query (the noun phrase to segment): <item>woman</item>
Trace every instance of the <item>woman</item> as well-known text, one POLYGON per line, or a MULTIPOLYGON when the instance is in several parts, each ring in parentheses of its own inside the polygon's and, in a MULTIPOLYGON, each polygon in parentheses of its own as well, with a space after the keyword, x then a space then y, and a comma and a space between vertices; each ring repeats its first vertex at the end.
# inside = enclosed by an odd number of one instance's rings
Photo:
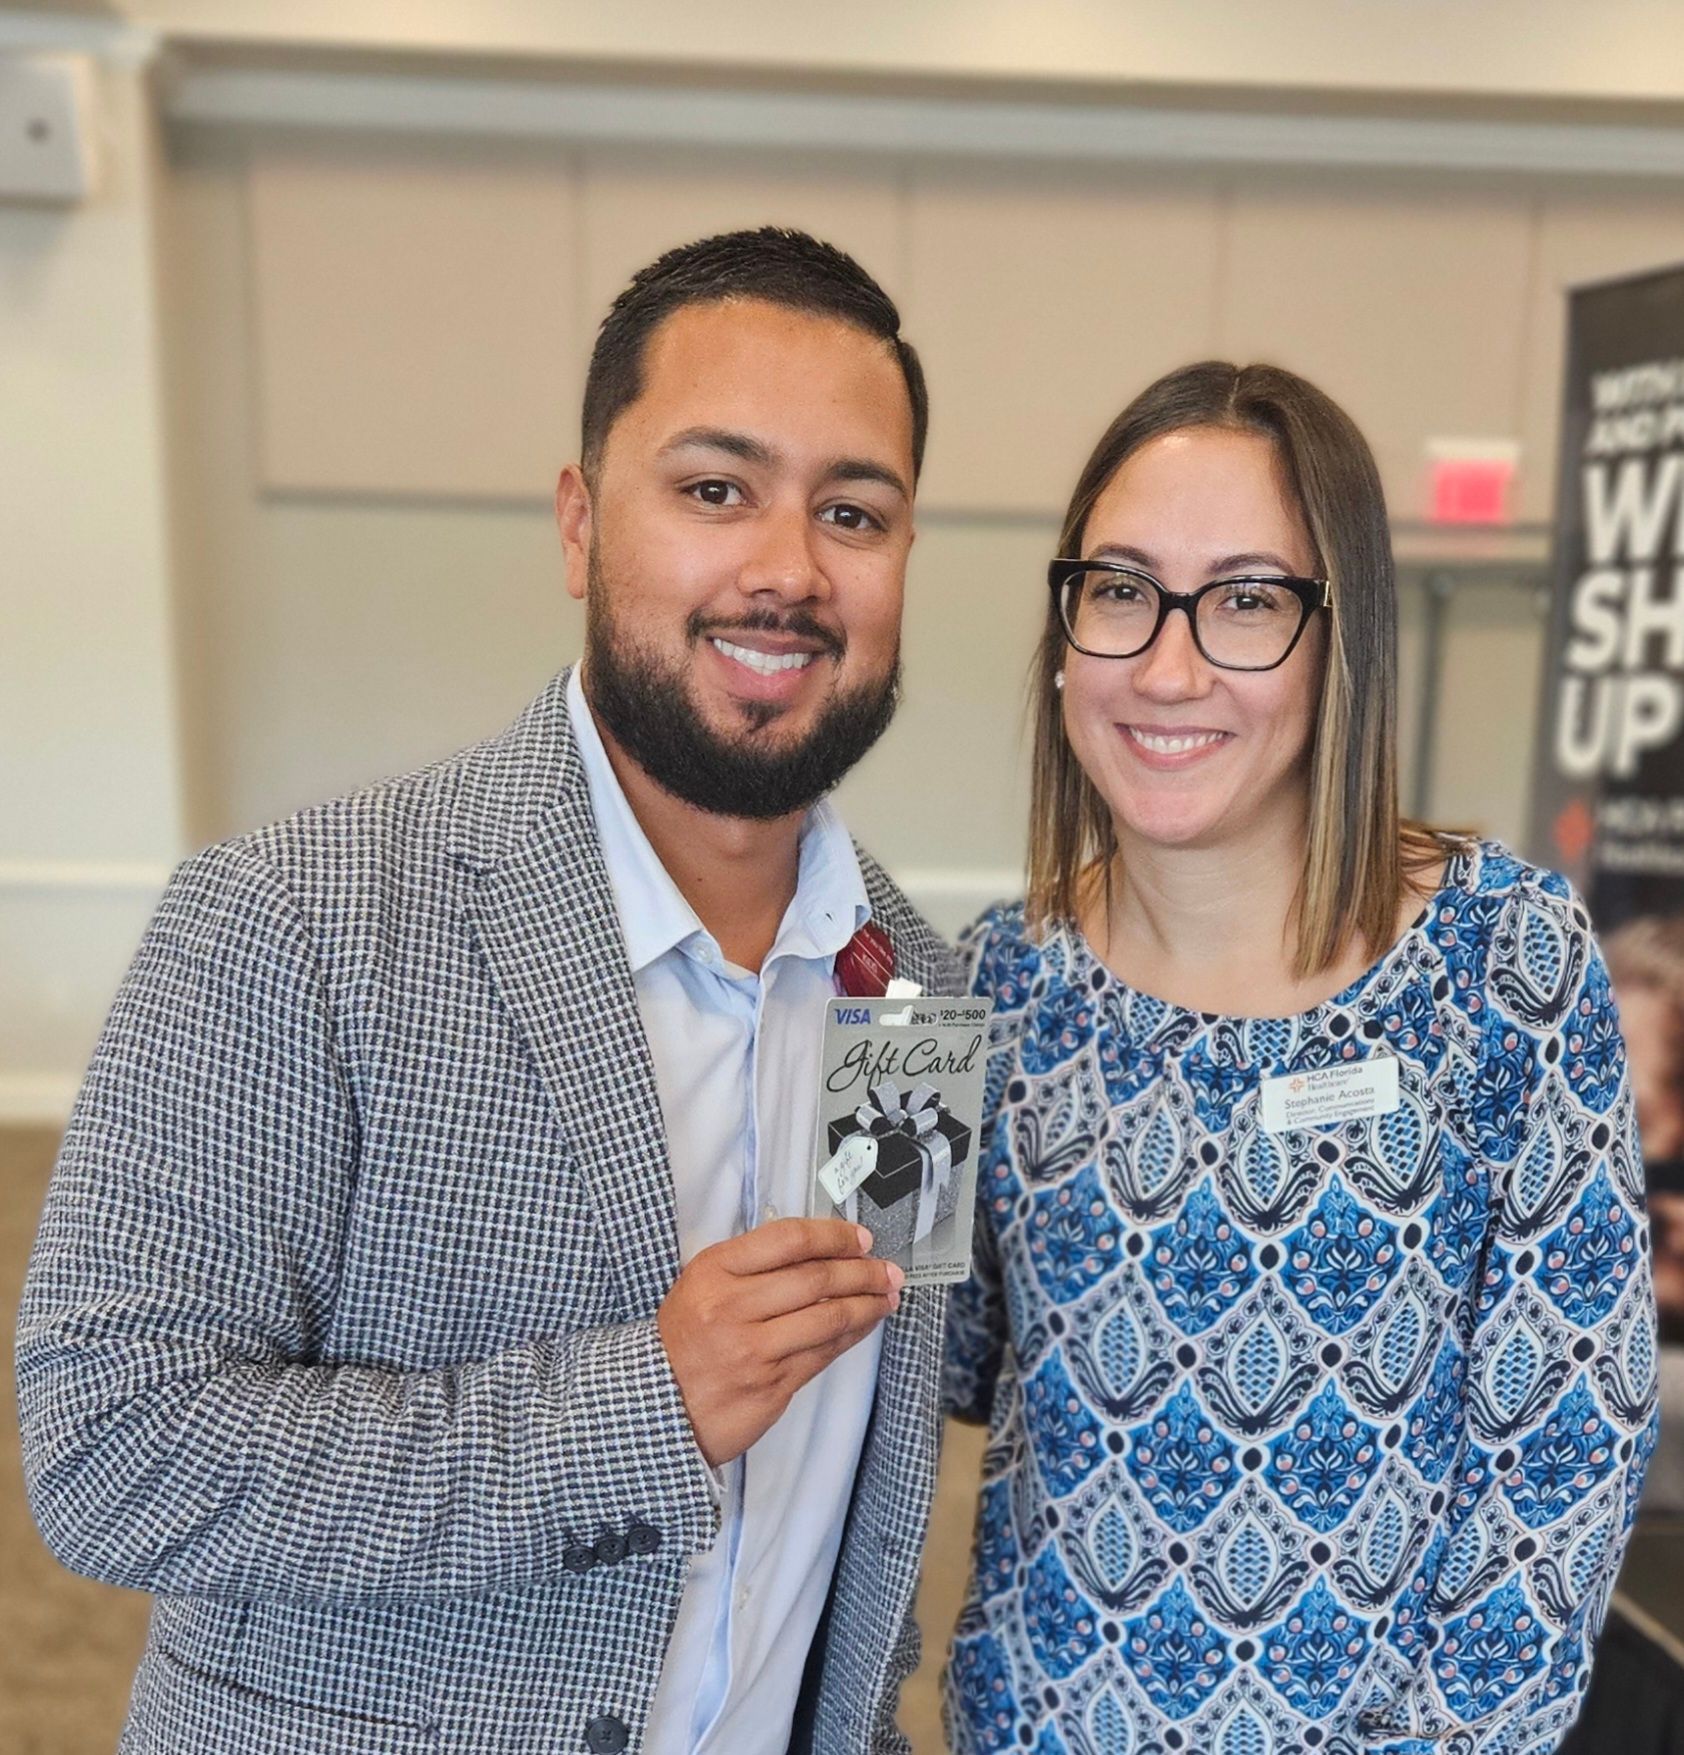
POLYGON ((957 1413, 990 1424, 973 1578, 948 1669, 950 1728, 957 1749, 1238 1754, 1549 1750, 1575 1713, 1653 1435, 1653 1318, 1631 1102, 1605 971, 1568 886, 1499 848, 1399 824, 1395 777, 1395 586, 1382 493, 1369 450, 1346 416, 1305 381, 1273 368, 1202 364, 1155 383, 1106 432, 1077 486, 1063 530, 1039 661, 1029 896, 972 929, 974 989, 996 1000, 975 1274, 953 1299, 949 1392, 957 1413))

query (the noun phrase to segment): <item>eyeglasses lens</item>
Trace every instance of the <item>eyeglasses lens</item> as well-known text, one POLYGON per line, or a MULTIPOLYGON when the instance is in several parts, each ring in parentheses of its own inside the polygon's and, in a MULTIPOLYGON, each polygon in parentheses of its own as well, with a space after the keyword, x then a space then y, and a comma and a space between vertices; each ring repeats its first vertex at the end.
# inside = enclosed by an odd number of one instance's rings
MULTIPOLYGON (((1279 662, 1291 645, 1306 612, 1299 596, 1284 586, 1272 586, 1266 579, 1226 582, 1199 595, 1196 610, 1198 644, 1211 663, 1232 668, 1266 668, 1279 662)), ((1096 568, 1073 576, 1066 586, 1063 600, 1066 625, 1077 646, 1093 654, 1122 657, 1134 655, 1151 643, 1159 616, 1160 592, 1150 580, 1096 568)))

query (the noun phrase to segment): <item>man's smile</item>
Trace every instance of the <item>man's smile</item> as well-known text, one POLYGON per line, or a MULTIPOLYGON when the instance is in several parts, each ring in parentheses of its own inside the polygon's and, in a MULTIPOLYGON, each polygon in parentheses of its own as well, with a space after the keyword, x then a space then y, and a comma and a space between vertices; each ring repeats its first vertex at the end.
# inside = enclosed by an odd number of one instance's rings
POLYGON ((769 676, 785 671, 806 669, 816 654, 810 650, 792 651, 781 653, 757 650, 715 635, 710 641, 714 648, 726 657, 764 676, 769 676))

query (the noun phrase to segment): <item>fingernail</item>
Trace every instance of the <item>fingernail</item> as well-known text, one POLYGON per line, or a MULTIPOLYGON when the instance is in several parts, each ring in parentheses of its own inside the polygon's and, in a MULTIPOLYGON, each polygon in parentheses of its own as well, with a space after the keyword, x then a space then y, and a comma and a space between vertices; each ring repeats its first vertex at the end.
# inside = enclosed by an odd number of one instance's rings
POLYGON ((889 1261, 886 1265, 891 1291, 898 1293, 905 1280, 904 1270, 897 1264, 889 1261))
POLYGON ((862 1254, 870 1254, 874 1241, 872 1233, 862 1225, 856 1225, 856 1229, 859 1236, 862 1254))
POLYGON ((888 1303, 889 1313, 896 1313, 900 1307, 901 1301, 900 1291, 896 1289, 890 1293, 888 1303))

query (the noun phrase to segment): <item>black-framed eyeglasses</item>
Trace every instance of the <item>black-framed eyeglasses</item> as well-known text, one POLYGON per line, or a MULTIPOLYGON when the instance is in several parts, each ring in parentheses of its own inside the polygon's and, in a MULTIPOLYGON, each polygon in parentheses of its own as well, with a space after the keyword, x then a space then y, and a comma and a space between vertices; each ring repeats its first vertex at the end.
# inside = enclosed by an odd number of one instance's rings
POLYGON ((1250 574, 1215 580, 1190 593, 1172 593, 1148 573, 1114 562, 1060 557, 1049 563, 1048 579, 1068 642, 1079 652, 1096 657, 1127 659, 1151 647, 1172 610, 1185 611, 1199 652, 1211 665, 1231 670, 1264 671, 1279 667, 1293 651, 1312 615, 1332 603, 1327 579, 1250 574))

